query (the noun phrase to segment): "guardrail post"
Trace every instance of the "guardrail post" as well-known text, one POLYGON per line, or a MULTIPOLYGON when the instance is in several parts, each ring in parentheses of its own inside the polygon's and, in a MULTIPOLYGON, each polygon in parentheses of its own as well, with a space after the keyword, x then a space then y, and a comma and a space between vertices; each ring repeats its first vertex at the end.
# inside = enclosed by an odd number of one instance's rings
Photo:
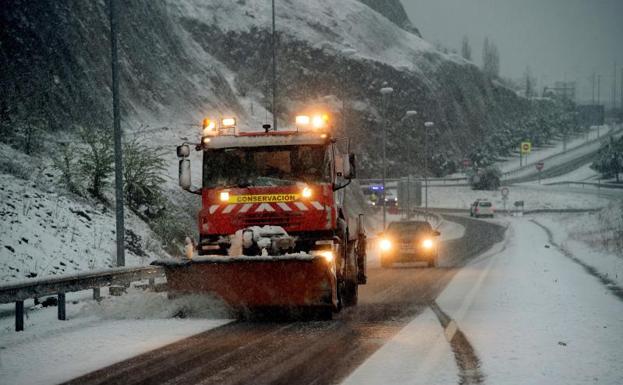
POLYGON ((66 306, 65 293, 58 293, 58 302, 57 306, 58 314, 58 320, 66 320, 66 306))
POLYGON ((23 331, 24 329, 24 302, 23 300, 21 301, 16 301, 15 304, 15 331, 23 331))
POLYGON ((101 300, 101 296, 100 289, 99 287, 97 288, 93 288, 93 300, 99 301, 101 300))

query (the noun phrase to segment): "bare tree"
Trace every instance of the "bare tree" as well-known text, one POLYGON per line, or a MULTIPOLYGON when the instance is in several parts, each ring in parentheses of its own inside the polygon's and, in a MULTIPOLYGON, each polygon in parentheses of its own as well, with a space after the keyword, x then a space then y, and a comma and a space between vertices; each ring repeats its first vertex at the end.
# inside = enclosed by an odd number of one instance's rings
POLYGON ((531 98, 535 96, 536 96, 536 80, 532 74, 532 72, 530 67, 529 65, 526 69, 524 76, 524 80, 525 96, 527 98, 531 98))
POLYGON ((461 50, 461 54, 464 59, 471 61, 472 59, 472 49, 468 38, 465 34, 462 41, 461 50))
POLYGON ((500 71, 500 61, 499 52, 497 47, 494 42, 493 44, 487 36, 484 41, 482 54, 483 62, 483 70, 486 75, 491 78, 498 78, 500 71))

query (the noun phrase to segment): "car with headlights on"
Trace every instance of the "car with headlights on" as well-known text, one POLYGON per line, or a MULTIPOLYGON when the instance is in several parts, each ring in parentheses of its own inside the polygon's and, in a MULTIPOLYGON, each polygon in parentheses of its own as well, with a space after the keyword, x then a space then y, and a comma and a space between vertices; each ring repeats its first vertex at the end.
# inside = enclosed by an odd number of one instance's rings
POLYGON ((437 266, 438 256, 438 237, 441 233, 433 228, 428 221, 401 221, 390 223, 385 232, 381 233, 379 242, 381 267, 391 267, 393 263, 400 262, 413 262, 422 261, 426 262, 428 267, 433 267, 437 266))

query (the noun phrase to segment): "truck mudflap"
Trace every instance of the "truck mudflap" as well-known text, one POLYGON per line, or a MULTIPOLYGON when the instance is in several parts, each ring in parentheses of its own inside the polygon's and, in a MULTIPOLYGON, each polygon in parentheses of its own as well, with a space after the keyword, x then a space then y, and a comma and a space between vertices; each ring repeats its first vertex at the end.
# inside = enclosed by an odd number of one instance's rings
POLYGON ((151 264, 163 266, 166 274, 168 291, 175 294, 197 294, 206 293, 219 297, 236 310, 248 310, 272 308, 308 308, 338 310, 338 303, 336 269, 333 261, 327 261, 323 256, 297 255, 267 257, 257 256, 252 257, 242 256, 237 257, 203 256, 189 260, 158 260, 151 264))

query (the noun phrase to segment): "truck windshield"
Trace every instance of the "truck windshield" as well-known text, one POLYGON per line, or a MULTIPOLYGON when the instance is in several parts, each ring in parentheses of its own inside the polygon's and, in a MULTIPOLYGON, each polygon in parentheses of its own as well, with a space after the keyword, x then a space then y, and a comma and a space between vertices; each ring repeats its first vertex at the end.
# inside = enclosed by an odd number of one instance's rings
POLYGON ((322 146, 313 146, 290 146, 222 149, 205 151, 203 165, 203 188, 226 187, 279 186, 293 185, 298 182, 313 183, 330 181, 329 158, 326 148, 322 146))

